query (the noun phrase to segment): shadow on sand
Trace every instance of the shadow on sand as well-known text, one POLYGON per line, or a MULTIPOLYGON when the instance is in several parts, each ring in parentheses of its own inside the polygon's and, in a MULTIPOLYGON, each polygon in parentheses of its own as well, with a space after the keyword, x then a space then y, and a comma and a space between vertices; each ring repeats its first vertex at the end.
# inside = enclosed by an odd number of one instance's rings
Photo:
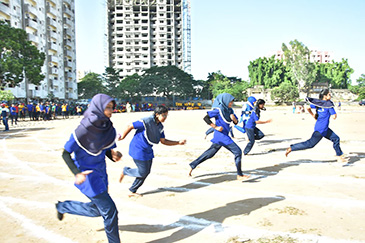
POLYGON ((32 128, 19 128, 11 129, 8 131, 4 131, 0 132, 0 140, 1 138, 10 139, 26 137, 29 135, 24 132, 42 131, 46 130, 50 130, 53 128, 43 128, 36 127, 32 128))
POLYGON ((276 197, 253 198, 241 200, 229 203, 223 206, 202 212, 188 215, 181 217, 179 220, 167 225, 163 225, 159 224, 155 225, 140 224, 134 225, 127 225, 119 226, 119 230, 124 231, 147 233, 156 233, 179 228, 177 231, 166 237, 150 241, 150 243, 175 242, 185 239, 196 234, 210 226, 214 226, 216 232, 220 232, 224 230, 224 226, 222 224, 225 219, 234 216, 247 215, 254 211, 273 203, 281 201, 286 198, 282 196, 274 196, 276 197))

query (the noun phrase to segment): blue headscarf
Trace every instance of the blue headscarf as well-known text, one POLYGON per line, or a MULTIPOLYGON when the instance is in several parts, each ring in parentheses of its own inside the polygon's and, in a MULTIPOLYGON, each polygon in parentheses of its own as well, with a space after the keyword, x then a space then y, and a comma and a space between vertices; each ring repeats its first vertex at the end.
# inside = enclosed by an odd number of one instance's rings
POLYGON ((219 109, 220 111, 220 113, 223 117, 228 123, 232 121, 231 120, 230 115, 234 113, 233 109, 228 107, 229 103, 234 100, 234 98, 231 94, 227 93, 221 93, 223 94, 219 94, 215 99, 212 106, 213 109, 219 109))
POLYGON ((84 113, 84 117, 81 121, 79 126, 75 129, 74 133, 74 137, 78 145, 88 153, 91 155, 96 156, 100 154, 103 150, 108 148, 114 145, 116 137, 116 132, 110 119, 106 115, 105 117, 104 111, 109 102, 113 102, 115 107, 115 102, 113 98, 105 94, 96 94, 92 99, 90 104, 88 108, 84 113))
POLYGON ((145 128, 145 132, 144 134, 146 139, 149 143, 150 145, 154 144, 158 144, 160 141, 160 135, 163 131, 163 126, 161 123, 161 122, 157 124, 155 120, 155 116, 153 115, 148 117, 142 118, 142 122, 143 122, 145 128))
POLYGON ((249 96, 247 100, 251 107, 254 108, 254 102, 256 102, 256 98, 252 96, 250 96, 250 98, 249 96))
POLYGON ((318 99, 314 98, 306 97, 306 101, 311 104, 317 107, 324 108, 330 108, 334 107, 334 103, 330 100, 326 101, 327 100, 318 99))

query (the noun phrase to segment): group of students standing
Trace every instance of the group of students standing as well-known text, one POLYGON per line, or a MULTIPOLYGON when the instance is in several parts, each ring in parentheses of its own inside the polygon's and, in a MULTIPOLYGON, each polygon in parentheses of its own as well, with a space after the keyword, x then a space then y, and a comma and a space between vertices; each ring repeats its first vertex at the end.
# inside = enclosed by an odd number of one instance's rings
MULTIPOLYGON (((58 219, 62 220, 65 213, 94 217, 102 216, 104 220, 104 227, 109 242, 120 242, 118 226, 118 214, 116 206, 108 192, 108 180, 105 157, 115 162, 120 161, 122 157, 121 153, 115 150, 117 140, 123 140, 134 129, 135 133, 129 145, 129 154, 133 159, 137 168, 124 167, 121 173, 119 181, 121 182, 125 176, 136 177, 129 190, 131 197, 143 196, 137 193, 151 171, 154 154, 152 147, 160 142, 165 145, 171 146, 176 145, 184 145, 186 140, 173 141, 165 138, 163 124, 168 116, 168 109, 164 106, 157 106, 152 115, 129 124, 121 134, 117 134, 110 119, 117 103, 110 96, 103 94, 97 94, 92 99, 89 108, 85 111, 84 116, 79 125, 72 133, 65 145, 62 157, 71 171, 75 176, 75 185, 83 194, 89 198, 90 202, 69 201, 59 202, 56 205, 58 219)), ((223 147, 233 153, 237 172, 237 179, 241 181, 248 179, 250 175, 244 175, 241 168, 242 151, 229 135, 231 122, 237 125, 239 121, 232 108, 234 97, 226 92, 217 96, 211 109, 203 119, 214 131, 212 142, 211 146, 200 156, 190 164, 189 176, 202 163, 212 157, 223 147)), ((316 120, 315 130, 312 136, 308 141, 291 145, 286 151, 286 156, 293 151, 306 149, 314 146, 324 137, 333 141, 337 156, 345 163, 345 159, 339 145, 339 138, 328 126, 330 116, 336 114, 331 104, 329 90, 321 91, 320 99, 310 99, 309 102, 316 106, 316 114, 309 112, 316 120)), ((265 101, 250 98, 248 102, 252 105, 242 113, 241 119, 243 123, 241 130, 246 132, 249 139, 249 142, 244 150, 245 155, 250 152, 255 140, 261 139, 264 135, 255 125, 271 122, 271 119, 260 123, 260 111, 265 109, 265 101)))

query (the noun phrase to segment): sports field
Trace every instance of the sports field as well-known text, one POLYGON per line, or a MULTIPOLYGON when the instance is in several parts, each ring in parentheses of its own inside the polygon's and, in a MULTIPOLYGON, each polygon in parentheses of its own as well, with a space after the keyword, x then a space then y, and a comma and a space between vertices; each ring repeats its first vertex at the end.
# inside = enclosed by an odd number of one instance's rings
MULTIPOLYGON (((116 143, 123 155, 122 162, 114 163, 107 160, 109 180, 109 192, 118 207, 120 235, 122 242, 200 242, 271 242, 264 239, 270 239, 274 242, 365 242, 365 107, 343 106, 336 119, 330 121, 330 127, 341 139, 341 148, 350 158, 348 163, 337 163, 331 141, 324 139, 313 149, 293 152, 285 157, 285 150, 290 144, 306 140, 312 135, 315 120, 309 114, 292 114, 291 107, 269 107, 261 113, 261 120, 273 119, 272 123, 257 126, 266 136, 255 144, 250 155, 243 157, 242 168, 245 174, 250 174, 252 179, 244 182, 237 182, 233 155, 223 148, 211 159, 203 163, 193 171, 193 177, 189 177, 189 164, 210 146, 210 138, 204 139, 205 131, 209 128, 203 120, 206 113, 202 110, 188 111, 170 111, 164 126, 166 138, 171 140, 188 139, 185 146, 165 146, 161 144, 154 146, 155 158, 151 173, 138 192, 144 195, 140 198, 128 198, 128 189, 135 178, 125 177, 122 183, 117 182, 124 166, 134 167, 133 161, 128 154, 128 148, 133 132, 124 140, 116 143)), ((107 242, 102 218, 90 218, 66 214, 63 221, 58 221, 54 204, 59 200, 88 200, 73 184, 74 177, 61 157, 63 146, 82 118, 73 118, 44 122, 20 122, 17 127, 10 126, 10 132, 0 132, 0 191, 0 242, 107 242)), ((114 114, 112 120, 119 133, 130 123, 151 114, 151 112, 114 114)), ((243 150, 247 143, 247 136, 234 129, 235 141, 243 150)), ((240 115, 240 109, 236 109, 236 114, 240 115)))

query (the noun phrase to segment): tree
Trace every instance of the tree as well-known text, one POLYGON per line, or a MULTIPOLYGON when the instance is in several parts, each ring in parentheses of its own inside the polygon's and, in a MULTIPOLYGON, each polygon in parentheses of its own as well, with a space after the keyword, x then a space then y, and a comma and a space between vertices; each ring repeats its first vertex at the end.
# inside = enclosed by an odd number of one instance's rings
POLYGON ((229 93, 234 96, 236 100, 243 100, 247 98, 246 90, 249 86, 248 82, 242 81, 238 81, 235 79, 229 78, 224 75, 219 71, 218 72, 212 73, 212 77, 210 89, 214 97, 215 97, 222 93, 229 93))
POLYGON ((287 102, 291 101, 295 101, 299 96, 298 88, 294 85, 288 82, 283 82, 285 83, 281 83, 279 87, 274 87, 271 93, 271 98, 279 103, 287 102))
POLYGON ((114 69, 113 67, 106 67, 104 74, 103 72, 103 77, 104 85, 106 89, 106 93, 112 97, 117 98, 121 98, 120 95, 120 93, 118 91, 118 87, 120 84, 120 82, 119 71, 114 69))
POLYGON ((365 87, 365 74, 361 74, 361 76, 355 81, 357 82, 359 87, 365 87))
POLYGON ((14 99, 14 96, 10 90, 0 90, 0 101, 9 101, 14 99))
POLYGON ((299 90, 303 90, 308 94, 312 84, 315 80, 316 71, 315 68, 315 64, 310 61, 310 52, 308 48, 302 43, 297 40, 289 42, 290 46, 289 47, 282 43, 282 49, 284 53, 284 59, 286 64, 290 69, 291 76, 295 83, 299 85, 299 90))
POLYGON ((271 88, 279 86, 283 82, 291 82, 290 73, 288 69, 284 64, 282 60, 275 59, 274 55, 269 58, 263 57, 265 58, 259 58, 253 61, 251 61, 248 67, 250 80, 250 84, 253 86, 258 85, 262 85, 266 88, 271 88))
POLYGON ((78 97, 81 99, 90 99, 95 95, 99 93, 104 93, 107 91, 106 90, 102 83, 102 79, 100 75, 96 73, 90 72, 84 76, 78 84, 78 97))
POLYGON ((349 65, 347 59, 342 59, 341 62, 336 62, 332 61, 332 63, 317 63, 316 68, 316 81, 325 83, 326 82, 332 87, 330 88, 339 89, 347 89, 351 84, 350 76, 354 71, 349 65))
POLYGON ((357 80, 357 85, 351 86, 350 84, 349 89, 352 93, 359 95, 358 100, 360 100, 365 99, 365 74, 362 74, 357 80))
POLYGON ((135 74, 125 77, 117 88, 118 96, 119 97, 123 99, 134 101, 140 100, 141 94, 141 76, 139 76, 136 72, 135 74))
POLYGON ((194 95, 195 93, 194 87, 196 83, 191 75, 183 71, 175 66, 154 66, 149 69, 145 70, 142 76, 141 83, 141 91, 143 95, 161 95, 171 100, 173 96, 184 97, 189 97, 194 95))
POLYGON ((1 85, 8 84, 12 86, 15 86, 23 80, 25 75, 29 82, 38 85, 43 80, 45 76, 41 74, 41 69, 44 63, 45 58, 45 54, 38 51, 38 49, 27 40, 27 35, 25 31, 21 29, 11 27, 8 23, 0 20, 0 49, 1 53, 0 66, 0 77, 1 85))

